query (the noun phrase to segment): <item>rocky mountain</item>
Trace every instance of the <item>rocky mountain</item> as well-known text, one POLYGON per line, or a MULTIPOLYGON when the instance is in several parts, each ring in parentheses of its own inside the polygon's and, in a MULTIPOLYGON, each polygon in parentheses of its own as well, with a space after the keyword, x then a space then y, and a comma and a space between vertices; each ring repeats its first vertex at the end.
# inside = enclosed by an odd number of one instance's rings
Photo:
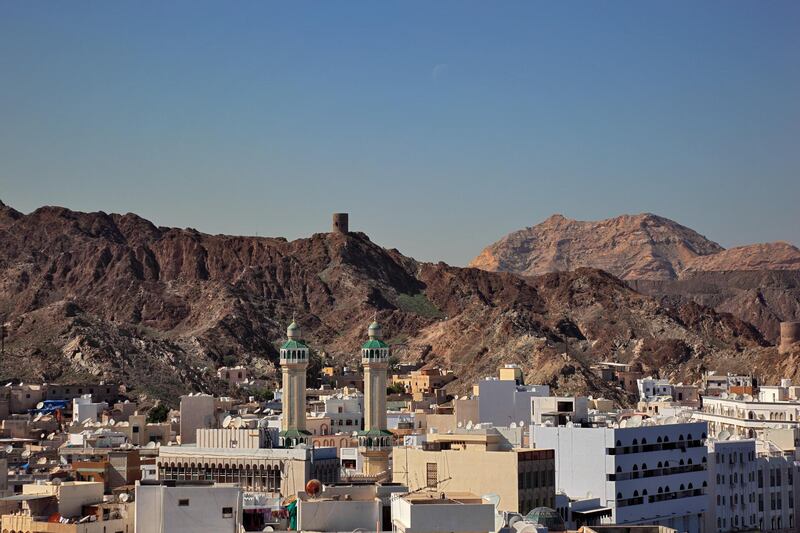
POLYGON ((690 277, 694 274, 702 272, 781 271, 800 271, 800 249, 786 242, 776 242, 755 244, 737 247, 721 251, 713 254, 695 257, 685 265, 680 277, 690 277))
POLYGON ((538 225, 513 232, 486 248, 469 265, 473 267, 493 271, 506 271, 526 275, 538 275, 550 272, 571 270, 582 267, 599 268, 623 279, 643 279, 654 280, 675 279, 688 263, 697 258, 723 251, 721 246, 690 229, 668 219, 647 213, 636 215, 626 215, 599 221, 580 221, 554 215, 538 225))
POLYGON ((419 262, 396 251, 378 247, 364 233, 321 233, 297 240, 205 234, 195 230, 159 227, 133 214, 80 213, 57 207, 44 207, 26 215, 0 204, 0 319, 9 323, 5 357, 0 362, 0 377, 66 382, 92 378, 121 381, 133 387, 133 392, 176 402, 176 395, 190 390, 223 391, 213 372, 221 364, 244 363, 266 379, 275 378, 277 351, 287 323, 295 316, 319 360, 334 364, 355 363, 368 324, 376 313, 398 358, 452 367, 460 379, 449 386, 456 392, 467 390, 474 380, 494 373, 501 363, 520 363, 530 382, 545 382, 564 392, 588 391, 625 400, 590 369, 598 360, 640 361, 648 371, 694 380, 704 368, 777 370, 771 362, 777 353, 750 324, 689 301, 668 308, 634 290, 610 273, 585 268, 533 277, 419 262))
POLYGON ((596 222, 575 221, 556 215, 535 226, 514 232, 488 247, 472 261, 471 266, 493 271, 505 271, 528 275, 586 267, 603 269, 624 279, 634 289, 657 298, 664 305, 672 307, 689 302, 695 302, 735 316, 756 326, 770 342, 778 341, 780 320, 800 320, 800 249, 782 242, 749 245, 726 250, 695 232, 670 220, 650 214, 634 215, 627 215, 596 222))

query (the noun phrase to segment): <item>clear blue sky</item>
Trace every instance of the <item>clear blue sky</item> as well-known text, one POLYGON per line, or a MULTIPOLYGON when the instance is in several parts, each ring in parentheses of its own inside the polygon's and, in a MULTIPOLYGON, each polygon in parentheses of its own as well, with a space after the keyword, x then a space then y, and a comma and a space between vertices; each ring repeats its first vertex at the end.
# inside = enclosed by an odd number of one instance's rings
POLYGON ((573 218, 592 219, 648 211, 670 217, 727 246, 773 240, 800 241, 800 1, 433 2, 40 2, 0 1, 0 199, 25 213, 48 203, 83 210, 138 213, 161 225, 190 226, 211 233, 278 235, 293 238, 328 229, 331 211, 350 211, 352 228, 367 232, 376 242, 421 259, 463 264, 504 233, 533 224, 557 212, 573 218))

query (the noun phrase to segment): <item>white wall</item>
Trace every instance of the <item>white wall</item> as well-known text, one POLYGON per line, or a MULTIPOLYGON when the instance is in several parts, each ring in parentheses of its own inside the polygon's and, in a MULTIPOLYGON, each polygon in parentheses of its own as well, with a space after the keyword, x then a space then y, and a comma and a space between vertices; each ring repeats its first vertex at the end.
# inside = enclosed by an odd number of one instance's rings
POLYGON ((238 533, 242 510, 241 499, 241 492, 240 488, 225 485, 207 486, 183 486, 169 487, 162 485, 143 485, 137 484, 135 501, 136 505, 136 533, 238 533), (233 513, 230 518, 223 517, 222 509, 231 506, 233 513), (179 505, 181 500, 188 500, 188 506, 179 505))

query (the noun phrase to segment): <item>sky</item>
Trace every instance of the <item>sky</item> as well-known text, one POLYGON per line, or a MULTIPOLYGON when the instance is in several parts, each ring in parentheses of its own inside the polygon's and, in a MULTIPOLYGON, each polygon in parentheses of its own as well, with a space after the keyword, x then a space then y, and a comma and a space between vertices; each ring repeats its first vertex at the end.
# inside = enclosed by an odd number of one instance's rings
POLYGON ((208 233, 301 237, 328 230, 332 212, 349 211, 351 229, 365 232, 376 242, 422 260, 463 265, 503 234, 538 223, 556 212, 582 221, 649 211, 673 219, 726 246, 781 240, 800 245, 800 1, 592 1, 215 2, 193 1, 38 2, 0 1, 0 200, 25 213, 47 204, 84 211, 135 212, 162 226, 192 227, 208 233))

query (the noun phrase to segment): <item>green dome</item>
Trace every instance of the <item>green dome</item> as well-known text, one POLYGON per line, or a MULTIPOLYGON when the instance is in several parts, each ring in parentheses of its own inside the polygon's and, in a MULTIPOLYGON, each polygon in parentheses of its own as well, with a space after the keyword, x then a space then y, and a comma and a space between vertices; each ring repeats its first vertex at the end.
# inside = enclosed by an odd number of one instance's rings
POLYGON ((281 349, 287 350, 298 349, 308 349, 307 345, 303 341, 297 340, 288 340, 282 345, 281 349))
POLYGON ((548 531, 566 531, 565 523, 559 513, 553 509, 548 507, 537 507, 532 510, 526 515, 525 520, 530 522, 539 524, 548 528, 548 531))
POLYGON ((362 349, 371 349, 384 348, 388 348, 388 345, 384 342, 380 340, 376 339, 371 339, 366 342, 362 345, 362 349))

